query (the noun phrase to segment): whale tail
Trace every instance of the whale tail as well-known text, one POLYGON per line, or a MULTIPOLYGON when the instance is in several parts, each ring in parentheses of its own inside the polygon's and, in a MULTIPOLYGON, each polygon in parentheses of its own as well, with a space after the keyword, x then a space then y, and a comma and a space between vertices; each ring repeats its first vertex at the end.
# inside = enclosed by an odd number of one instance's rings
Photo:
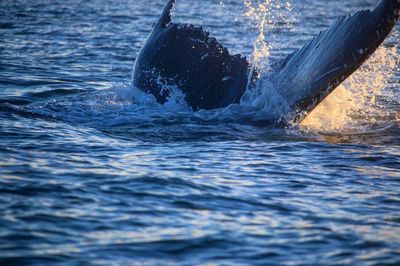
POLYGON ((222 108, 234 103, 238 103, 246 90, 249 64, 247 60, 240 55, 233 55, 209 33, 201 28, 192 25, 173 23, 171 19, 171 11, 174 5, 175 0, 170 0, 165 7, 161 16, 136 59, 132 77, 134 86, 153 95, 159 103, 166 103, 176 87, 184 93, 186 102, 193 110, 222 108))
MULTIPOLYGON (((169 0, 159 20, 136 59, 132 77, 134 85, 143 91, 153 94, 159 103, 165 103, 170 95, 169 85, 176 85, 185 95, 185 100, 193 110, 222 108, 234 103, 239 103, 248 85, 250 63, 240 55, 233 55, 207 32, 200 28, 185 24, 176 24, 171 21, 171 13, 175 0, 169 0)), ((362 65, 374 52, 390 33, 399 17, 400 11, 400 0, 381 0, 373 11, 361 11, 351 16, 342 17, 332 26, 321 33, 301 49, 290 55, 278 65, 271 77, 277 91, 287 102, 291 109, 290 113, 282 114, 283 122, 300 121, 340 84, 362 65)), ((252 76, 251 81, 257 76, 252 76)))
POLYGON ((309 43, 282 61, 276 71, 273 79, 277 90, 287 101, 291 108, 292 113, 287 116, 292 121, 301 121, 310 112, 328 95, 364 63, 382 43, 390 33, 399 17, 400 11, 400 0, 382 0, 373 11, 361 11, 351 16, 341 17, 333 26, 322 32, 309 43))
POLYGON ((161 16, 157 24, 156 23, 156 28, 164 27, 162 28, 164 28, 168 26, 168 24, 170 24, 172 20, 171 16, 171 12, 174 6, 175 2, 175 0, 169 0, 169 1, 165 7, 161 16))

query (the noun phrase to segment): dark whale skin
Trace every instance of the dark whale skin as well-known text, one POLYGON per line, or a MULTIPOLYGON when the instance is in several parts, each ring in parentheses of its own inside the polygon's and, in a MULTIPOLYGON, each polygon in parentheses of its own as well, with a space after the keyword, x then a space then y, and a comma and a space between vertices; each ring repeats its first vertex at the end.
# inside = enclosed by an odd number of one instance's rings
POLYGON ((200 28, 189 25, 171 23, 170 11, 175 1, 170 1, 166 7, 159 22, 155 26, 138 56, 135 63, 133 74, 133 84, 143 91, 153 94, 159 103, 165 103, 170 94, 169 85, 173 85, 180 89, 185 95, 185 100, 193 110, 222 108, 234 103, 238 103, 247 86, 249 64, 246 59, 238 55, 230 55, 227 49, 222 46, 215 38, 210 37, 209 33, 200 28))
MULTIPOLYGON (((230 55, 228 50, 220 44, 205 31, 192 25, 175 24, 171 22, 171 11, 175 0, 170 0, 166 6, 161 17, 140 52, 135 62, 132 79, 134 85, 141 90, 153 94, 159 103, 165 103, 171 94, 170 87, 175 86, 185 94, 185 100, 193 110, 222 108, 234 103, 239 103, 248 85, 251 88, 256 80, 256 73, 249 79, 250 66, 246 58, 239 55, 230 55)), ((276 65, 270 78, 275 86, 276 91, 286 100, 289 107, 288 113, 282 114, 279 123, 285 124, 292 121, 301 121, 310 112, 327 96, 365 62, 369 58, 388 36, 398 20, 400 12, 400 0, 381 0, 374 10, 361 11, 351 16, 342 17, 332 26, 321 33, 301 49, 292 54, 276 65)))

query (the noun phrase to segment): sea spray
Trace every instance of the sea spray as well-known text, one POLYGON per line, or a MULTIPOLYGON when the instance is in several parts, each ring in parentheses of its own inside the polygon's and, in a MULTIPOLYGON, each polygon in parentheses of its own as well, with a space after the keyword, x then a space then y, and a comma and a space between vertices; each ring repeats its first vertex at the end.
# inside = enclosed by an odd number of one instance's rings
POLYGON ((361 68, 352 75, 340 86, 332 93, 312 112, 307 117, 301 124, 303 129, 324 132, 339 132, 343 133, 355 132, 359 132, 365 129, 364 125, 378 124, 381 118, 390 117, 393 110, 388 109, 388 104, 380 104, 385 99, 394 95, 387 91, 389 81, 396 73, 396 68, 400 62, 400 56, 396 47, 381 46, 361 68))
POLYGON ((255 40, 253 44, 253 50, 250 58, 252 67, 249 71, 249 80, 248 84, 250 85, 250 79, 256 70, 259 79, 255 84, 249 86, 241 101, 241 106, 249 109, 253 109, 254 115, 254 119, 259 120, 276 120, 280 118, 283 113, 287 113, 289 108, 285 100, 275 89, 270 79, 272 67, 270 59, 272 49, 278 48, 276 38, 278 33, 277 28, 285 28, 292 29, 292 20, 289 15, 292 11, 292 7, 290 2, 284 2, 280 0, 264 0, 260 1, 248 0, 244 0, 244 4, 245 8, 244 12, 243 19, 249 28, 257 32, 255 40))
MULTIPOLYGON (((287 15, 292 11, 292 5, 288 2, 283 2, 280 0, 260 0, 256 1, 252 0, 244 0, 245 10, 244 15, 244 19, 250 23, 250 27, 254 28, 258 33, 253 45, 253 51, 251 57, 252 67, 251 71, 253 72, 256 67, 259 74, 264 74, 271 70, 270 57, 270 51, 276 45, 275 41, 276 34, 273 30, 283 25, 290 28, 291 24, 290 16, 287 15)), ((249 75, 250 78, 253 75, 249 75)))

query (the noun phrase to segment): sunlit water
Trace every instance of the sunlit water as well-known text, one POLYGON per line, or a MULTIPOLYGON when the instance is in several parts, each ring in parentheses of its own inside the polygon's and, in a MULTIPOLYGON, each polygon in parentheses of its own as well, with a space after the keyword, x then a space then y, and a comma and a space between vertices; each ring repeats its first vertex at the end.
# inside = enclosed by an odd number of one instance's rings
MULTIPOLYGON (((268 118, 277 115, 281 104, 265 82, 258 91, 246 96, 242 103, 221 110, 192 112, 182 100, 182 95, 175 94, 164 107, 130 85, 130 76, 135 58, 166 1, 0 1, 0 261, 2 265, 58 263, 110 265, 115 264, 198 264, 202 263, 267 265, 274 264, 400 264, 400 123, 399 28, 364 68, 356 73, 300 125, 281 128, 271 125, 268 118)), ((202 25, 234 53, 242 52, 268 68, 333 23, 338 16, 375 6, 376 0, 321 1, 317 0, 295 0, 278 8, 275 0, 259 2, 270 4, 260 8, 256 1, 204 1, 178 0, 173 20, 202 25)))

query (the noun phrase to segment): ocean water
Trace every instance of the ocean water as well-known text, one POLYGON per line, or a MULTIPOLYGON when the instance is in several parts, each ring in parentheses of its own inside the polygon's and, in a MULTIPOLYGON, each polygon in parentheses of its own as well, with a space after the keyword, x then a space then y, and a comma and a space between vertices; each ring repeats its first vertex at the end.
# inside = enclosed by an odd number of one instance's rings
MULTIPOLYGON (((167 265, 215 265, 308 265, 317 264, 400 265, 400 116, 399 25, 382 47, 365 66, 341 86, 302 123, 283 128, 269 124, 267 118, 280 106, 267 84, 262 84, 260 93, 241 103, 220 110, 192 112, 178 93, 162 106, 130 85, 130 79, 134 60, 165 4, 163 0, 24 1, 0 1, 0 265, 167 265)), ((373 8, 378 0, 293 0, 289 2, 237 0, 211 1, 177 0, 173 21, 201 25, 233 52, 244 54, 267 68, 300 47, 338 18, 361 9, 373 8)))

